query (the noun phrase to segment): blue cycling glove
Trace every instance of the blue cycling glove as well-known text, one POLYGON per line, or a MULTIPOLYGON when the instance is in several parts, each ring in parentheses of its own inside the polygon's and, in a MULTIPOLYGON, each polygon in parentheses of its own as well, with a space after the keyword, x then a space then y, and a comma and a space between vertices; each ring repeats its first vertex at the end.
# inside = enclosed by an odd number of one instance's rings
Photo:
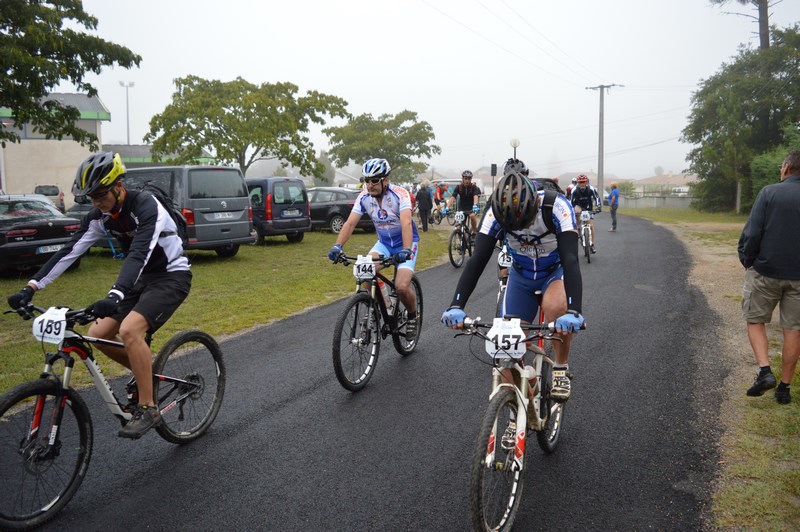
POLYGON ((330 248, 327 255, 329 259, 333 262, 337 262, 342 254, 342 245, 336 244, 330 248))
POLYGON ((571 333, 578 331, 584 323, 584 320, 583 316, 575 311, 568 311, 567 313, 558 318, 555 323, 556 330, 571 333))
POLYGON ((473 205, 472 210, 472 212, 476 214, 479 213, 480 209, 479 209, 478 205, 473 205))
POLYGON ((455 307, 447 310, 443 313, 441 320, 444 325, 449 327, 457 325, 463 323, 466 316, 465 312, 459 308, 455 307))
POLYGON ((406 262, 412 258, 412 252, 409 248, 404 248, 394 254, 393 257, 395 264, 400 264, 406 262))

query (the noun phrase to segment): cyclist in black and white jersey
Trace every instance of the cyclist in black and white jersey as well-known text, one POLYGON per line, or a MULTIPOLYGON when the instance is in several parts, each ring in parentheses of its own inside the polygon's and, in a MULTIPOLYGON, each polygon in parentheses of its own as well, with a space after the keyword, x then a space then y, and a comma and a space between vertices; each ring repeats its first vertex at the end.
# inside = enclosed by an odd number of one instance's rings
POLYGON ((582 174, 577 176, 577 185, 571 190, 571 202, 578 216, 582 210, 588 210, 591 214, 590 224, 591 234, 591 253, 595 253, 595 229, 593 220, 595 212, 601 212, 602 205, 598 191, 589 182, 588 176, 582 174))
POLYGON ((162 421, 153 399, 152 353, 144 338, 146 332, 154 332, 167 321, 188 295, 192 278, 189 261, 183 252, 183 246, 172 217, 151 193, 127 190, 122 183, 125 169, 118 154, 108 152, 92 155, 79 166, 72 190, 74 196, 89 196, 94 207, 82 219, 80 230, 29 281, 26 287, 7 299, 13 309, 26 305, 33 297, 34 292, 45 288, 86 252, 94 243, 110 234, 120 242, 125 258, 116 281, 106 297, 87 307, 98 318, 88 331, 89 336, 110 339, 120 337, 126 349, 98 346, 109 357, 132 370, 137 382, 139 404, 134 409, 132 418, 119 432, 119 436, 136 439, 162 421))

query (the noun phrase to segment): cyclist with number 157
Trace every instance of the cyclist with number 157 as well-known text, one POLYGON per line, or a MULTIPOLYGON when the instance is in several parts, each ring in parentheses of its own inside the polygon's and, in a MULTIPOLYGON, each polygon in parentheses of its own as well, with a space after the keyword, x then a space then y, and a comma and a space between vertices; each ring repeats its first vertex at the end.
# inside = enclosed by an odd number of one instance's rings
POLYGON ((367 161, 362 168, 362 177, 365 187, 357 198, 350 214, 338 236, 336 242, 328 252, 328 258, 335 262, 339 260, 343 247, 347 242, 364 213, 368 213, 374 224, 379 239, 369 252, 375 259, 380 255, 393 258, 397 268, 395 284, 399 299, 409 311, 406 327, 406 339, 411 342, 416 336, 417 327, 416 302, 416 296, 411 284, 419 249, 419 234, 411 216, 412 209, 410 195, 403 187, 390 184, 389 179, 391 166, 384 158, 374 158, 367 161))
POLYGON ((134 439, 139 438, 150 429, 161 424, 162 420, 153 398, 152 353, 144 337, 147 332, 153 333, 167 321, 188 295, 192 278, 189 262, 183 251, 183 245, 175 223, 165 208, 152 194, 126 189, 121 181, 126 171, 118 153, 106 152, 89 156, 78 169, 72 190, 74 196, 90 197, 93 207, 83 218, 80 229, 29 281, 19 292, 8 297, 8 303, 14 310, 27 306, 36 291, 45 288, 85 253, 97 241, 111 233, 120 243, 125 255, 119 275, 106 296, 85 309, 97 319, 88 330, 88 336, 112 340, 119 336, 126 347, 97 346, 110 358, 132 370, 138 387, 138 405, 134 406, 131 419, 119 432, 119 436, 134 439))
POLYGON ((554 400, 565 401, 570 397, 571 387, 568 360, 572 334, 582 327, 584 319, 581 313, 582 281, 578 258, 578 238, 575 215, 571 205, 562 194, 549 196, 524 174, 513 169, 501 179, 491 195, 490 206, 486 211, 480 225, 472 258, 468 261, 458 283, 451 305, 442 315, 443 324, 452 328, 462 329, 466 315, 464 308, 493 252, 498 241, 505 241, 512 256, 512 262, 502 308, 502 316, 515 316, 527 323, 532 323, 537 315, 539 304, 537 293, 542 293, 541 303, 546 317, 555 318, 556 331, 564 341, 552 343, 556 358, 551 394, 554 400), (541 207, 548 196, 553 201, 546 209, 541 207), (551 220, 544 220, 545 211, 551 220))

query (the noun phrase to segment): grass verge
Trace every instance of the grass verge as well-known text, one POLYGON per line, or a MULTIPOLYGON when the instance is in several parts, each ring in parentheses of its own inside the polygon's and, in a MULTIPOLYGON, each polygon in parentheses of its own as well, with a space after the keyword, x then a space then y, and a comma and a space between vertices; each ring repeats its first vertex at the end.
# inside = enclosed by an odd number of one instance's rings
MULTIPOLYGON (((351 268, 331 264, 326 255, 329 248, 335 241, 335 235, 328 232, 309 232, 300 244, 291 244, 283 237, 268 238, 263 246, 241 246, 239 253, 231 259, 221 259, 213 252, 191 252, 193 283, 189 297, 162 329, 155 335, 152 348, 155 353, 173 334, 186 329, 199 328, 218 338, 272 322, 321 304, 325 304, 350 294, 356 287, 351 268)), ((109 251, 95 248, 85 257, 76 271, 64 274, 34 298, 34 303, 43 307, 60 305, 81 308, 103 297, 116 279, 121 263, 111 258, 109 251)), ((43 367, 43 349, 53 351, 54 345, 38 345, 31 333, 32 321, 22 321, 16 314, 0 315, 0 393, 19 383, 37 378, 43 367)), ((445 225, 421 235, 417 272, 443 261, 446 257, 450 227, 445 225)), ((350 254, 367 253, 376 240, 376 235, 356 231, 344 249, 350 254)), ((6 297, 20 289, 28 280, 27 275, 0 278, 0 291, 4 308, 6 297)), ((96 351, 95 355, 107 376, 126 374, 126 370, 96 351)), ((87 372, 80 370, 73 373, 73 384, 77 387, 91 382, 87 372)))
MULTIPOLYGON (((712 510, 715 528, 725 530, 800 530, 800 404, 796 389, 793 394, 793 402, 788 405, 779 405, 770 397, 754 401, 737 392, 732 399, 735 413, 727 422, 730 426, 721 443, 721 459, 722 467, 713 498, 712 510)), ((739 236, 747 217, 733 214, 707 214, 689 210, 643 209, 629 209, 624 214, 643 218, 666 224, 680 224, 686 226, 691 243, 714 247, 724 259, 738 262, 736 250, 739 236), (702 225, 703 231, 692 231, 693 224, 702 225)), ((780 351, 782 347, 782 330, 774 323, 767 327, 772 367, 778 369, 776 376, 780 377, 780 351)), ((800 367, 795 372, 793 382, 799 383, 800 367)), ((724 296, 736 301, 741 301, 741 296, 724 296)))

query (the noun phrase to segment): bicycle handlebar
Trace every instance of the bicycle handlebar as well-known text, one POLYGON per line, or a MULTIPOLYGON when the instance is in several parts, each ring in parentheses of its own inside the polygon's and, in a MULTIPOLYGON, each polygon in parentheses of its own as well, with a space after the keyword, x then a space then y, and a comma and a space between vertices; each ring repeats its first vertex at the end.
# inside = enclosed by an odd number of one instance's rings
MULTIPOLYGON (((73 324, 85 325, 93 321, 97 318, 85 308, 82 309, 68 310, 65 315, 65 319, 68 325, 73 324)), ((3 314, 17 313, 25 320, 33 319, 35 315, 34 312, 41 314, 45 313, 48 309, 34 305, 30 301, 26 306, 15 309, 3 311, 3 314)))
MULTIPOLYGON (((389 257, 387 258, 382 255, 379 255, 378 258, 373 258, 373 264, 379 264, 384 267, 391 266, 395 266, 397 265, 393 257, 389 257)), ((356 256, 349 256, 341 253, 337 259, 333 264, 341 263, 345 266, 349 266, 352 262, 357 260, 359 258, 356 256)))

